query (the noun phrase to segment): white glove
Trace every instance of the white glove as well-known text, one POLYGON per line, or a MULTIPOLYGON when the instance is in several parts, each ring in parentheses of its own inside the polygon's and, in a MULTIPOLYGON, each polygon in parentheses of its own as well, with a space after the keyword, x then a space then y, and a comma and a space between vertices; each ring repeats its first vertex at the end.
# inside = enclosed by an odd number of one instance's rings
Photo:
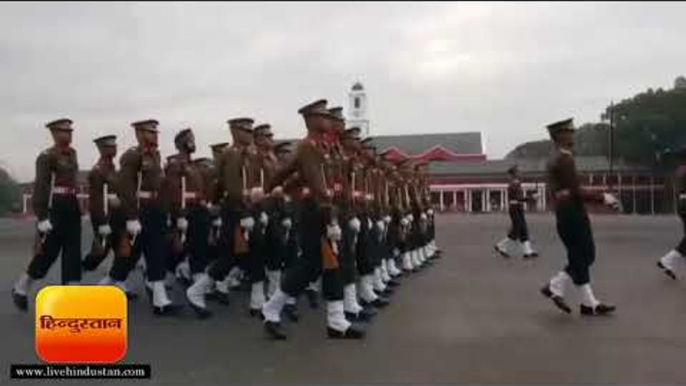
POLYGON ((420 216, 420 218, 422 221, 426 221, 427 219, 427 215, 424 213, 423 212, 420 216))
POLYGON ((290 203, 292 199, 291 198, 289 195, 285 195, 284 197, 284 201, 287 203, 290 203))
POLYGON ((269 219, 268 214, 267 216, 266 212, 261 212, 260 215, 260 223, 264 226, 266 227, 268 225, 269 219))
POLYGON ((382 221, 377 221, 376 224, 377 230, 381 232, 383 232, 385 228, 385 223, 382 221))
POLYGON ((188 228, 188 221, 184 218, 178 218, 176 222, 176 225, 177 229, 183 232, 185 232, 188 228))
POLYGON ((290 229, 292 226, 292 222, 290 218, 285 218, 281 221, 281 225, 285 228, 290 229))
POLYGON ((212 223, 213 226, 219 228, 222 226, 222 219, 220 218, 216 218, 212 223))
POLYGON ((327 228, 327 236, 330 240, 335 241, 340 241, 342 237, 342 232, 340 227, 337 223, 332 225, 328 225, 327 228))
POLYGON ((108 203, 111 208, 116 208, 120 207, 121 203, 121 202, 118 196, 112 196, 108 198, 108 203))
POLYGON ((385 224, 390 224, 392 220, 390 216, 389 217, 388 215, 384 217, 383 220, 385 224))
POLYGON ((610 207, 614 208, 618 207, 619 202, 615 196, 609 193, 603 193, 603 198, 604 204, 610 207))
POLYGON ((109 236, 112 232, 111 226, 106 224, 104 225, 100 225, 98 228, 98 234, 103 237, 105 237, 109 236))
POLYGON ((434 214, 434 213, 433 209, 428 209, 427 213, 428 213, 429 216, 433 216, 434 214))
POLYGON ((246 217, 240 220, 240 226, 245 229, 245 230, 250 231, 252 230, 255 224, 255 222, 253 218, 251 217, 246 217))
POLYGON ((251 189, 250 194, 250 198, 252 202, 257 202, 261 201, 264 197, 264 192, 262 188, 260 187, 255 187, 251 189))
POLYGON ((281 186, 277 186, 272 190, 271 195, 275 197, 279 197, 283 195, 283 189, 281 186))
POLYGON ((405 217, 401 219, 400 223, 404 226, 408 226, 409 225, 409 221, 407 217, 405 217))
POLYGON ((47 219, 38 223, 37 226, 38 231, 45 234, 50 233, 53 229, 53 227, 49 219, 47 219))
POLYGON ((126 228, 128 233, 133 236, 135 236, 141 233, 142 229, 142 227, 139 221, 137 220, 128 220, 126 224, 126 228))
POLYGON ((351 230, 355 233, 359 233, 361 228, 361 224, 359 219, 357 217, 353 217, 353 218, 349 220, 348 225, 350 230, 351 230))
POLYGON ((414 221, 414 217, 413 214, 409 214, 408 217, 409 222, 413 222, 414 221))

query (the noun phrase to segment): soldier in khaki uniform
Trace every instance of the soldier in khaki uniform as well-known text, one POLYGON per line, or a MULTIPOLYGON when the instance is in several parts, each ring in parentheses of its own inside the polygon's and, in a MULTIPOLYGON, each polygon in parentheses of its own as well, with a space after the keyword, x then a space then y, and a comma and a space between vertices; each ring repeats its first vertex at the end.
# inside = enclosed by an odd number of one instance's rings
POLYGON ((94 140, 100 154, 100 158, 91 170, 88 177, 89 185, 89 196, 90 220, 92 225, 94 238, 91 252, 87 254, 82 264, 84 271, 94 271, 109 254, 113 250, 116 254, 118 241, 125 230, 126 219, 121 209, 120 202, 116 193, 116 186, 115 182, 116 170, 114 159, 117 153, 116 135, 106 135, 94 140))
POLYGON ((22 312, 28 309, 28 293, 34 280, 43 279, 57 258, 61 254, 61 264, 62 284, 70 284, 79 283, 81 279, 81 212, 77 198, 77 175, 79 170, 76 151, 71 147, 73 127, 73 121, 66 118, 49 122, 46 126, 51 132, 55 145, 42 152, 36 160, 36 175, 33 191, 33 209, 37 219, 37 232, 33 258, 14 286, 12 292, 13 302, 22 312))
POLYGON ((120 158, 120 169, 118 175, 118 185, 119 195, 127 221, 126 226, 127 233, 121 243, 120 259, 116 259, 110 273, 110 278, 116 282, 124 282, 142 254, 145 256, 146 274, 146 288, 151 299, 153 314, 162 316, 177 314, 180 307, 173 304, 169 298, 164 284, 165 270, 165 235, 168 231, 167 220, 169 215, 164 211, 160 195, 162 185, 163 173, 158 145, 158 121, 152 119, 135 122, 130 125, 135 129, 138 145, 127 150, 120 158))
POLYGON ((338 118, 336 122, 339 134, 342 181, 341 192, 336 196, 339 204, 342 228, 341 253, 341 269, 344 286, 344 306, 347 319, 353 321, 370 321, 377 313, 374 307, 362 307, 359 303, 356 283, 358 277, 357 258, 359 235, 361 224, 357 214, 355 199, 355 165, 357 161, 359 146, 359 137, 361 130, 357 127, 344 129, 344 119, 341 111, 333 109, 332 113, 338 118))
POLYGON ((574 126, 572 118, 548 125, 548 131, 556 147, 556 151, 548 163, 547 173, 557 221, 557 231, 567 250, 568 256, 568 263, 564 270, 555 275, 541 290, 542 294, 553 301, 556 306, 569 314, 571 309, 564 300, 568 286, 572 283, 580 290, 581 300, 580 313, 587 316, 612 314, 615 310, 615 306, 602 303, 596 299, 591 287, 590 268, 595 259, 595 246, 590 221, 585 208, 585 202, 601 202, 616 209, 618 203, 615 197, 608 193, 599 193, 583 189, 580 185, 575 166, 573 150, 574 126))
POLYGON ((308 132, 308 137, 299 143, 296 155, 290 164, 279 170, 268 186, 268 190, 276 189, 290 175, 297 171, 304 184, 302 195, 299 232, 303 254, 291 269, 287 271, 280 287, 265 305, 262 312, 265 318, 265 329, 269 336, 276 339, 285 339, 286 335, 280 323, 281 312, 289 297, 295 298, 305 289, 307 285, 321 275, 323 293, 327 303, 327 333, 330 338, 359 339, 364 336, 363 330, 348 321, 345 317, 343 301, 343 284, 340 276, 337 244, 341 238, 341 230, 338 224, 337 214, 332 202, 333 191, 330 182, 326 180, 326 164, 330 155, 327 150, 326 137, 332 133, 331 127, 332 119, 324 100, 319 100, 300 109, 299 113, 303 116, 308 132))
MULTIPOLYGON (((214 195, 215 204, 221 205, 222 221, 222 233, 219 249, 220 255, 209 266, 206 273, 202 274, 196 282, 186 290, 186 296, 188 301, 199 315, 205 316, 209 315, 206 305, 206 294, 216 283, 224 281, 231 270, 239 264, 246 269, 250 269, 250 239, 256 224, 255 220, 251 212, 251 203, 262 201, 264 194, 255 184, 259 179, 259 172, 256 176, 254 163, 256 155, 253 145, 253 126, 254 120, 250 118, 237 118, 228 121, 234 141, 233 145, 225 149, 216 164, 217 172, 217 183, 214 195)), ((215 297, 227 295, 221 291, 215 291, 215 297)), ((259 277, 252 277, 251 280, 259 280, 259 277)), ((262 281, 264 276, 264 270, 262 270, 262 281)), ((223 302, 228 303, 227 297, 223 302)), ((253 285, 256 290, 258 285, 253 285)))
MULTIPOLYGON (((279 239, 284 231, 282 221, 284 206, 280 205, 283 194, 279 194, 268 198, 259 204, 261 210, 266 212, 268 220, 264 232, 261 245, 256 253, 261 254, 264 261, 264 267, 268 281, 267 297, 271 297, 280 284, 282 271, 284 263, 284 257, 279 244, 279 239)), ((262 124, 255 127, 254 132, 254 137, 260 169, 261 180, 260 185, 263 189, 273 177, 278 165, 278 161, 274 152, 273 135, 270 124, 262 124)), ((257 312, 261 312, 262 304, 257 312)))
MULTIPOLYGON (((210 227, 211 223, 205 179, 193 161, 192 156, 196 149, 194 135, 191 129, 183 129, 175 136, 175 143, 178 153, 171 158, 165 169, 165 175, 163 181, 163 192, 162 199, 165 211, 169 213, 171 222, 174 232, 175 243, 185 244, 191 273, 193 280, 197 282, 208 263, 210 227)), ((201 318, 207 315, 200 313, 201 318)))

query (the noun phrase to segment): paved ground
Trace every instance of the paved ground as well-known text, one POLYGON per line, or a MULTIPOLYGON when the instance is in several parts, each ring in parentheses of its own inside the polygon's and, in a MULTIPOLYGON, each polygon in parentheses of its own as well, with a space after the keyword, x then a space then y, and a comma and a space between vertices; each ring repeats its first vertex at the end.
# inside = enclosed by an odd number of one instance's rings
MULTIPOLYGON (((446 383, 514 384, 519 383, 553 384, 586 383, 685 383, 686 331, 686 270, 683 282, 670 282, 654 266, 654 260, 679 239, 681 228, 675 217, 594 217, 598 259, 594 272, 597 296, 618 304, 617 317, 591 320, 561 314, 539 295, 538 289, 563 263, 563 252, 554 232, 553 219, 547 215, 529 216, 531 232, 542 255, 536 262, 525 262, 520 259, 503 260, 492 253, 492 243, 504 234, 506 218, 498 215, 448 216, 439 219, 439 241, 447 255, 435 266, 406 279, 393 298, 393 303, 369 328, 369 338, 361 342, 342 342, 325 340, 323 312, 306 311, 302 323, 287 326, 292 336, 288 342, 265 341, 261 326, 247 316, 245 294, 236 294, 237 301, 228 308, 215 307, 216 318, 198 322, 188 310, 178 319, 153 319, 144 300, 130 305, 129 352, 125 362, 152 364, 154 384, 251 384, 446 383)), ((12 307, 9 294, 10 285, 28 257, 31 243, 30 222, 0 222, 0 285, 5 295, 0 296, 0 366, 0 384, 8 383, 9 363, 37 363, 33 348, 33 314, 20 314, 12 307)), ((57 272, 53 272, 48 281, 55 283, 57 272)), ((181 292, 174 292, 174 298, 181 301, 181 292)), ((96 281, 95 275, 88 275, 86 281, 96 281)), ((132 280, 139 285, 139 274, 132 280)))

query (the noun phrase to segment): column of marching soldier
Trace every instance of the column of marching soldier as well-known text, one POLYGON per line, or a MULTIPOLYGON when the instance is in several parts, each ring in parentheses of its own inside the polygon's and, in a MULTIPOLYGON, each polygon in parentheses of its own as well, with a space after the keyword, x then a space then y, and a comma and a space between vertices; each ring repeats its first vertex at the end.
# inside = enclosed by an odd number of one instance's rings
POLYGON ((365 335, 361 325, 390 303, 388 298, 402 275, 417 271, 441 255, 434 241, 434 220, 423 162, 389 162, 379 155, 368 139, 360 139, 360 128, 346 128, 341 107, 328 109, 326 100, 319 100, 300 109, 308 133, 292 150, 290 142, 275 144, 269 124, 255 126, 249 117, 228 120, 234 144, 221 143, 211 146, 214 159, 193 159, 196 146, 192 128, 180 130, 175 137, 177 153, 167 158, 164 168, 158 148, 158 121, 148 120, 132 123, 138 144, 121 155, 118 171, 113 160, 117 154, 116 136, 109 135, 94 139, 101 156, 89 175, 90 215, 94 236, 90 252, 81 260, 81 213, 77 198, 77 153, 71 146, 72 120, 60 119, 47 124, 56 144, 38 155, 32 205, 38 222, 32 260, 12 289, 13 302, 20 310, 27 310, 30 285, 45 276, 60 254, 62 284, 80 284, 83 271, 95 271, 111 252, 114 256, 109 271, 99 284, 118 286, 130 299, 136 297, 124 284, 144 255, 145 288, 155 316, 176 315, 181 307, 170 300, 165 278, 174 275, 184 284, 186 301, 200 319, 212 316, 205 300, 212 299, 229 304, 229 288, 236 287, 239 276, 249 283, 251 316, 262 318, 267 335, 276 339, 287 338, 281 323, 281 314, 296 322, 299 317, 295 299, 305 292, 314 308, 318 283, 326 301, 327 335, 332 338, 359 339, 365 335))

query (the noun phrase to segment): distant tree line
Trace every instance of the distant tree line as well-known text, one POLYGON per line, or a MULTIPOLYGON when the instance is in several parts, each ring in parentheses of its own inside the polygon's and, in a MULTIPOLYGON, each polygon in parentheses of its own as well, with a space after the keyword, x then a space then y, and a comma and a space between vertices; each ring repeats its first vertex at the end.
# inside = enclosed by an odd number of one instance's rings
MULTIPOLYGON (((661 89, 655 90, 650 89, 606 108, 601 117, 601 122, 585 123, 579 127, 575 138, 577 154, 581 156, 608 156, 609 146, 609 123, 610 113, 614 114, 613 118, 615 130, 614 135, 614 159, 622 159, 631 164, 653 167, 662 167, 670 164, 670 152, 686 145, 686 88, 677 88, 666 91, 661 89)), ((548 139, 520 144, 505 157, 514 159, 547 157, 552 149, 552 144, 548 139)))
POLYGON ((8 171, 1 167, 0 168, 0 215, 5 215, 12 212, 19 212, 22 208, 22 191, 20 186, 16 180, 10 175, 8 171))

